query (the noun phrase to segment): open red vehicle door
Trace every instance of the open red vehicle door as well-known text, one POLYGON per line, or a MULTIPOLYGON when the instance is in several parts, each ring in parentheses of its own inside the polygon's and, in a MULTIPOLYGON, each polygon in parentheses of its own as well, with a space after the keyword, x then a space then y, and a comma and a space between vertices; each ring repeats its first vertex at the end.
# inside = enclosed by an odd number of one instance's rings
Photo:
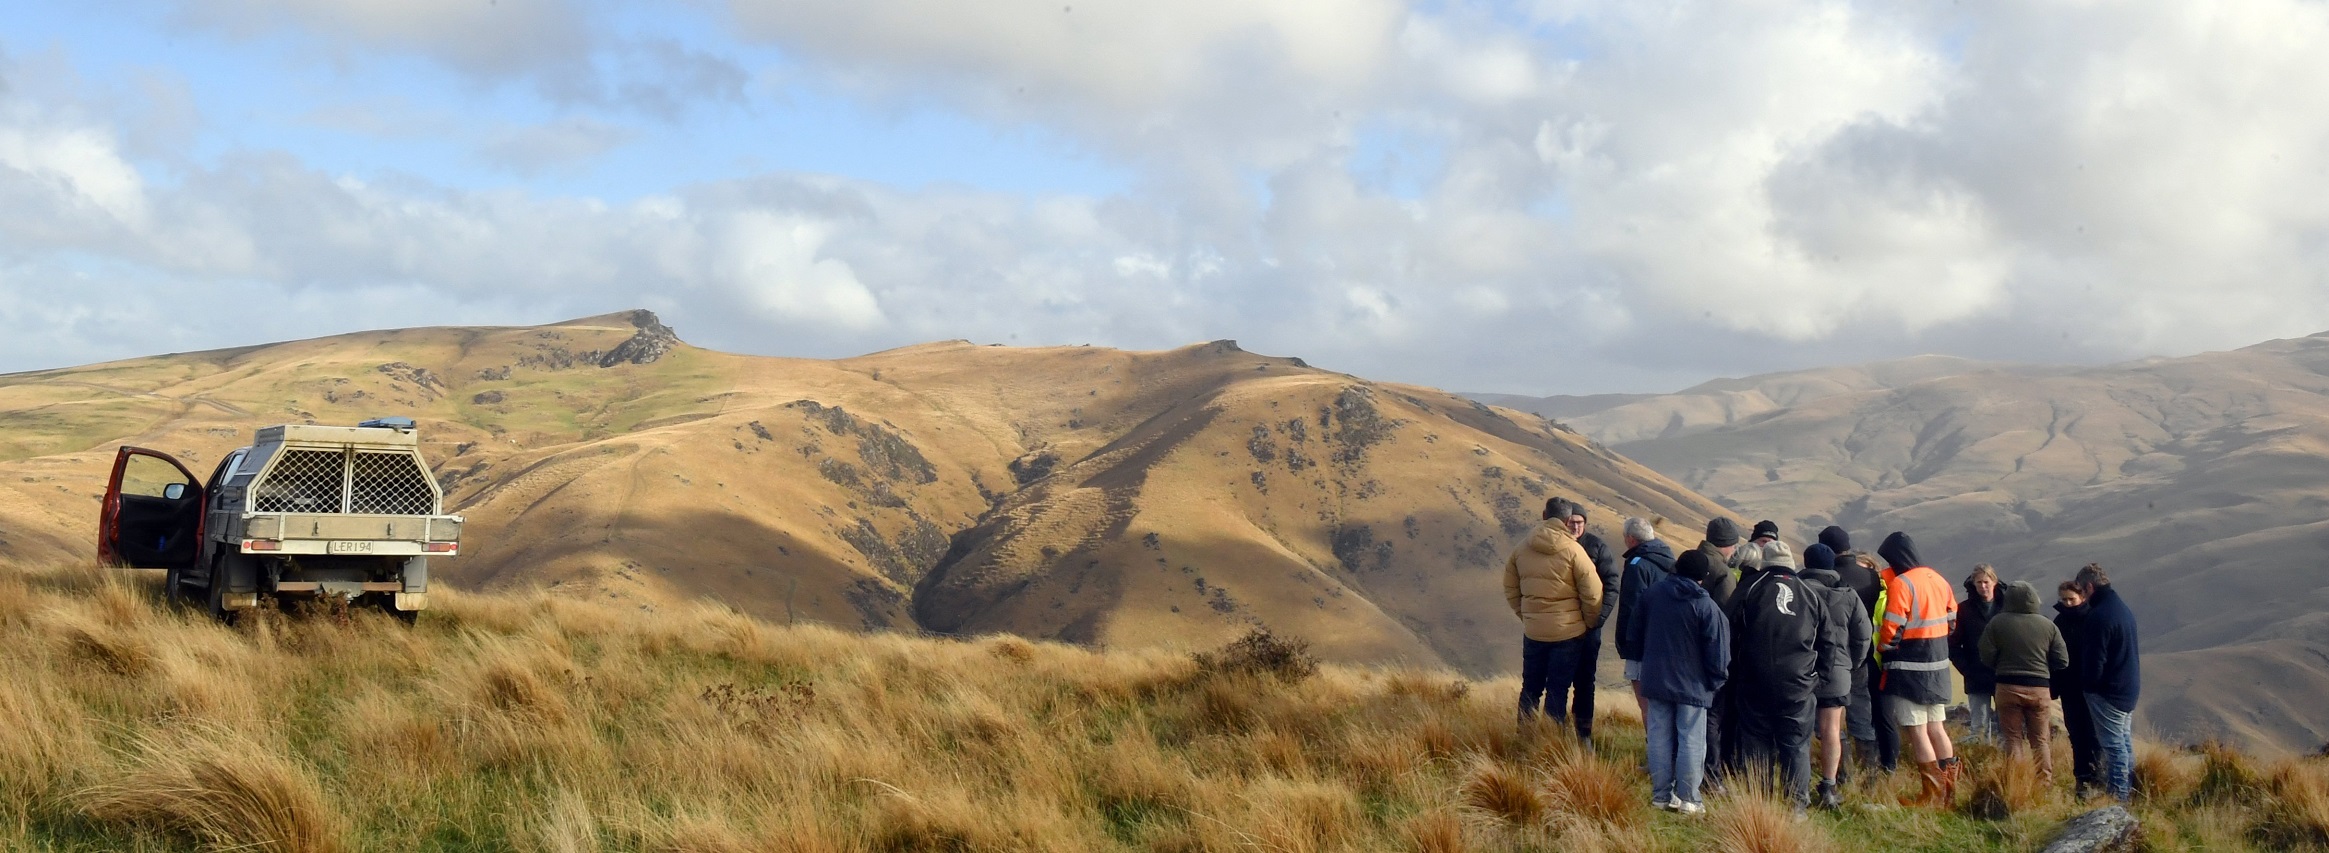
POLYGON ((102 507, 98 541, 98 555, 101 563, 137 568, 190 569, 198 558, 200 529, 204 512, 203 487, 183 465, 167 454, 136 447, 122 447, 118 452, 102 507))

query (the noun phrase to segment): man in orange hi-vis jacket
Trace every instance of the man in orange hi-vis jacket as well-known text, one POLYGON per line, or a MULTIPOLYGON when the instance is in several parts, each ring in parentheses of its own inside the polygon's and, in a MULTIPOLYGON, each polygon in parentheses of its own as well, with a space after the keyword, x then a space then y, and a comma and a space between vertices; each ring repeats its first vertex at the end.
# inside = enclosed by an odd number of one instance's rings
POLYGON ((1882 652, 1884 689, 1891 716, 1901 730, 1903 743, 1919 769, 1923 789, 1915 803, 1944 806, 1953 802, 1959 766, 1944 723, 1951 692, 1948 640, 1958 608, 1952 584, 1918 558, 1911 538, 1903 532, 1893 532, 1877 550, 1890 567, 1883 575, 1887 590, 1885 611, 1876 640, 1882 652))

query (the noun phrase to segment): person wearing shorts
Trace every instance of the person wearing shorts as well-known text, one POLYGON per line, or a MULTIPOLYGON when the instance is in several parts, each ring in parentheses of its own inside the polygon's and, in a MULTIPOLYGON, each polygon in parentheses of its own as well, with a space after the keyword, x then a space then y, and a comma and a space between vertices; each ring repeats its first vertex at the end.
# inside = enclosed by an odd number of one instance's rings
POLYGON ((1896 531, 1887 538, 1877 552, 1887 563, 1885 613, 1875 641, 1883 651, 1884 689, 1892 720, 1901 730, 1904 749, 1917 765, 1923 790, 1907 804, 1947 807, 1953 804, 1959 765, 1945 725, 1946 705, 1952 693, 1948 640, 1956 618, 1957 602, 1952 585, 1920 559, 1908 534, 1896 531))

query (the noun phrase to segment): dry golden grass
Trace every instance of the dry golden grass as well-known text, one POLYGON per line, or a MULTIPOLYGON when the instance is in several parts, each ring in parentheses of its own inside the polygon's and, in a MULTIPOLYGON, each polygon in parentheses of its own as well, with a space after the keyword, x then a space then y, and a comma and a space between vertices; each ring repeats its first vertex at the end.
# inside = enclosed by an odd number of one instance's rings
MULTIPOLYGON (((1699 820, 1648 809, 1639 727, 1605 716, 1593 751, 1550 723, 1515 726, 1513 681, 1469 682, 1444 673, 1323 666, 1305 677, 1198 665, 1187 653, 1099 651, 1005 637, 950 641, 769 625, 715 606, 655 612, 546 596, 439 593, 436 608, 411 628, 370 612, 258 613, 232 629, 159 603, 150 579, 87 569, 0 567, 0 742, 0 848, 86 851, 182 849, 576 851, 1163 851, 1818 850, 1863 846, 1883 828, 1913 827, 1943 849, 2029 841, 2074 808, 2056 793, 1994 825, 1940 812, 1897 810, 1872 820, 1850 810, 1797 823, 1766 793, 1715 798, 1699 820)), ((2314 839, 2329 822, 2329 787, 2309 763, 2263 773, 2269 807, 2195 810, 2158 836, 2191 843, 2314 839)))
POLYGON ((1971 770, 1966 782, 1960 786, 1968 792, 1959 809, 1969 816, 1988 821, 2004 821, 2017 814, 2026 813, 2053 805, 2055 788, 2041 782, 2035 764, 2026 758, 2012 760, 1992 749, 1978 762, 1967 756, 1967 763, 1971 770))
POLYGON ((234 732, 205 726, 192 726, 136 740, 128 763, 112 780, 76 793, 73 798, 89 816, 99 819, 143 824, 187 834, 219 850, 264 849, 300 853, 332 853, 344 849, 345 826, 327 805, 316 781, 272 747, 234 732))
POLYGON ((1825 853, 1836 848, 1825 831, 1815 822, 1795 820, 1790 805, 1766 791, 1747 790, 1753 786, 1734 783, 1734 794, 1709 804, 1709 829, 1715 848, 1736 853, 1825 853))
POLYGON ((2198 801, 2231 804, 2254 804, 2266 794, 2267 781, 2264 772, 2259 770, 2252 758, 2223 743, 2212 741, 2200 746, 2198 750, 2202 761, 2201 771, 2191 795, 2198 801))
POLYGON ((1582 820, 1611 826, 1628 827, 1640 824, 1647 816, 1646 800, 1639 791, 1635 774, 1622 769, 1616 764, 1580 750, 1572 753, 1564 760, 1554 765, 1547 778, 1552 809, 1582 820))
POLYGON ((1462 790, 1465 804, 1482 813, 1516 825, 1525 826, 1534 824, 1541 820, 1546 810, 1545 799, 1524 773, 1491 759, 1481 758, 1476 760, 1465 781, 1462 790))
POLYGON ((2180 802, 2189 797, 2199 780, 2199 773, 2190 757, 2165 747, 2151 744, 2138 744, 2131 776, 2131 786, 2135 796, 2146 803, 2169 804, 2180 802))
POLYGON ((2329 847, 2329 781, 2318 762, 2282 762, 2271 772, 2265 799, 2261 807, 2263 814, 2253 833, 2261 843, 2278 848, 2329 847))

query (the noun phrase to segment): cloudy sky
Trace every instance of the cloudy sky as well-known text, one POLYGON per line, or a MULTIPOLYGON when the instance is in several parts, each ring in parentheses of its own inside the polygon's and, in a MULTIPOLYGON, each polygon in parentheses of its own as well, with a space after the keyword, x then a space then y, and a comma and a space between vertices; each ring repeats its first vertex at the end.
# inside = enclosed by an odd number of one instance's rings
POLYGON ((131 0, 104 4, 0 0, 0 353, 2 371, 396 326, 537 323, 647 306, 698 345, 763 354, 841 356, 933 339, 1160 348, 1219 338, 1374 378, 1522 394, 1670 389, 1715 376, 1937 352, 1996 359, 2087 362, 2217 349, 2329 329, 2329 6, 2315 0, 1933 2, 1221 0, 716 0, 655 4, 552 0, 131 0))

